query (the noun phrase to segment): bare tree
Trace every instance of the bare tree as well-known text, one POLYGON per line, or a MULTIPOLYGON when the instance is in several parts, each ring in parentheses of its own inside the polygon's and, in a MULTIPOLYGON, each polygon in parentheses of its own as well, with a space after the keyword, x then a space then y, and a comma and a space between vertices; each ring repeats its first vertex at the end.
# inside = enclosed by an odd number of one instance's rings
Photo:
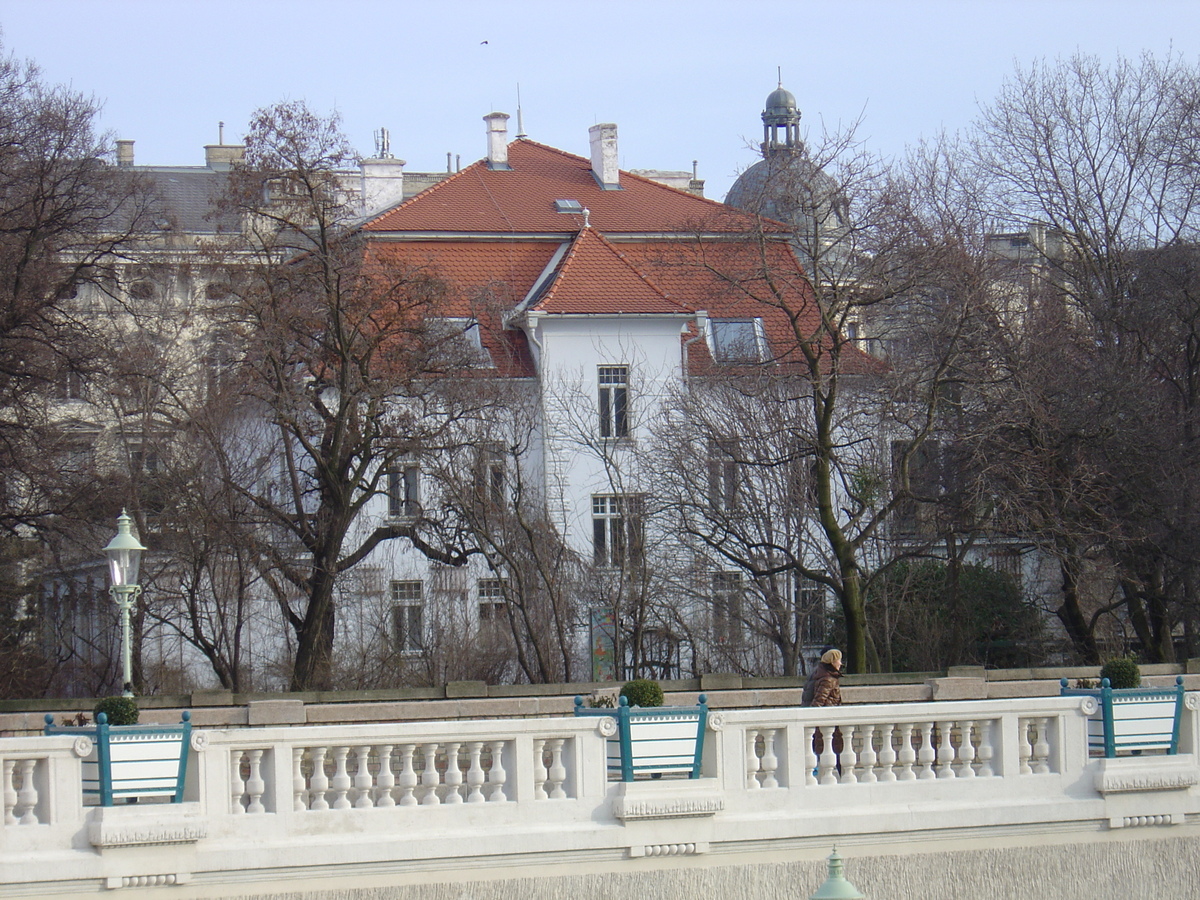
POLYGON ((108 285, 123 255, 146 229, 151 203, 142 183, 110 164, 111 142, 95 131, 98 102, 67 88, 45 85, 36 66, 8 56, 0 59, 0 409, 0 469, 5 488, 0 494, 0 527, 12 529, 21 524, 34 524, 69 507, 80 495, 81 479, 63 478, 63 461, 72 444, 55 417, 56 399, 76 397, 101 361, 101 344, 81 295, 89 285, 100 289, 108 285))
POLYGON ((452 351, 458 345, 436 318, 447 290, 433 272, 369 250, 351 227, 351 215, 337 172, 353 158, 335 120, 316 117, 300 103, 284 103, 258 112, 246 137, 246 164, 234 173, 228 206, 244 218, 243 234, 234 243, 231 294, 217 314, 224 330, 237 337, 243 353, 242 392, 223 417, 204 425, 210 445, 219 448, 223 480, 253 506, 258 526, 251 544, 296 639, 292 689, 330 688, 339 579, 386 542, 401 537, 429 557, 449 565, 464 564, 472 550, 458 526, 425 516, 366 525, 361 516, 368 503, 385 494, 387 474, 404 456, 436 451, 452 439, 455 425, 488 405, 475 389, 451 375, 462 370, 452 351))
MULTIPOLYGON (((887 168, 861 150, 851 131, 792 149, 792 165, 779 165, 763 189, 762 210, 786 216, 788 228, 764 217, 756 229, 734 238, 696 233, 694 241, 663 257, 660 265, 682 277, 707 277, 714 307, 734 315, 763 317, 766 349, 751 354, 720 352, 706 369, 696 360, 687 391, 704 403, 732 401, 732 418, 702 417, 691 445, 731 459, 748 483, 788 514, 777 523, 729 512, 711 502, 685 506, 685 529, 711 553, 735 566, 761 587, 778 578, 823 587, 837 598, 845 628, 848 671, 864 671, 870 665, 865 583, 879 562, 863 555, 896 510, 915 496, 911 473, 924 442, 933 434, 964 332, 970 328, 979 294, 978 255, 967 239, 972 208, 958 209, 950 200, 956 192, 950 173, 938 170, 934 156, 916 157, 907 168, 887 168), (886 366, 866 352, 886 353, 886 366), (898 452, 892 456, 884 436, 895 442, 898 452), (756 417, 756 402, 767 410, 756 417)), ((778 648, 784 670, 795 670, 799 640, 794 602, 795 590, 775 587, 757 591, 764 600, 764 632, 778 648)))
POLYGON ((1107 67, 1094 57, 1080 56, 1017 70, 981 115, 973 155, 985 189, 979 193, 998 230, 1025 243, 1011 264, 1021 270, 1022 304, 997 310, 993 358, 996 364, 986 400, 991 425, 980 432, 980 451, 1007 514, 1059 561, 1063 589, 1057 613, 1079 658, 1095 662, 1101 654, 1097 628, 1121 608, 1149 659, 1174 659, 1172 634, 1180 621, 1194 619, 1195 484, 1189 460, 1194 458, 1195 298, 1191 274, 1197 225, 1196 135, 1200 133, 1196 96, 1200 71, 1176 57, 1123 59, 1107 67), (1116 596, 1087 597, 1081 586, 1091 572, 1113 570, 1116 596))

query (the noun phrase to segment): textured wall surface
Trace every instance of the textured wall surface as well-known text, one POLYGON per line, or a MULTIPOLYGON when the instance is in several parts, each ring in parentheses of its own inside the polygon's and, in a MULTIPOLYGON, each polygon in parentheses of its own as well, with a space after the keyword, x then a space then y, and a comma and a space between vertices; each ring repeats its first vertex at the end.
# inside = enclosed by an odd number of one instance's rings
MULTIPOLYGON (((870 900, 1050 900, 1130 900, 1147 896, 1183 900, 1200 897, 1200 839, 1183 838, 1153 841, 1129 840, 1002 849, 856 858, 851 848, 845 859, 847 877, 870 900)), ((269 895, 276 900, 549 900, 594 898, 598 900, 681 900, 687 898, 726 900, 807 900, 826 877, 824 861, 705 867, 477 882, 461 882, 269 895)))

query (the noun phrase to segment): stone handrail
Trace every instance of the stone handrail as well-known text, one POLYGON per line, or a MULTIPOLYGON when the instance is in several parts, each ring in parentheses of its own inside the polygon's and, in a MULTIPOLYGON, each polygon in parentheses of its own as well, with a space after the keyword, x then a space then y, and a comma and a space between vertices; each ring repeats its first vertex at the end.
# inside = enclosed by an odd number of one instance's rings
POLYGON ((1151 824, 1169 827, 1199 814, 1196 695, 1189 693, 1178 755, 1107 759, 1089 758, 1086 735, 1089 698, 1061 697, 884 704, 822 709, 777 708, 716 711, 709 716, 701 778, 614 782, 606 777, 604 718, 503 719, 195 730, 184 803, 85 807, 81 796, 79 747, 67 736, 0 738, 0 776, 4 817, 0 832, 0 882, 26 896, 195 881, 228 887, 240 896, 303 889, 316 877, 392 879, 480 877, 518 865, 549 873, 585 860, 781 851, 811 842, 897 847, 918 845, 924 834, 957 829, 992 840, 1042 842, 1048 832, 1065 835, 1151 824))

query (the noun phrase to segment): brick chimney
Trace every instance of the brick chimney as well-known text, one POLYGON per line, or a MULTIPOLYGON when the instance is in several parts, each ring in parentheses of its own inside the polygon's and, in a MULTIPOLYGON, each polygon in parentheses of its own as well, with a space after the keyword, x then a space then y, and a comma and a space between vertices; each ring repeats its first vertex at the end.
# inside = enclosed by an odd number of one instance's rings
POLYGON ((617 148, 617 125, 609 123, 593 125, 589 130, 592 173, 603 190, 620 190, 617 148))
POLYGON ((487 125, 487 138, 488 142, 487 161, 489 169, 496 170, 509 170, 507 150, 507 120, 511 117, 507 113, 493 112, 483 117, 487 125))
POLYGON ((116 140, 116 149, 117 165, 120 167, 132 167, 134 164, 134 140, 116 140))

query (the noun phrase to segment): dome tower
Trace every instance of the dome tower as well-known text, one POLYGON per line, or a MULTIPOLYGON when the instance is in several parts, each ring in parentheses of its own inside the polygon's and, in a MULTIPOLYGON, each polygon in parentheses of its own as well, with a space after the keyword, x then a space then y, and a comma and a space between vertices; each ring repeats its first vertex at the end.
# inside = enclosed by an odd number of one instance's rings
POLYGON ((794 95, 782 87, 782 83, 768 96, 762 115, 764 140, 761 146, 764 156, 779 150, 794 150, 800 146, 799 125, 801 115, 794 95))

